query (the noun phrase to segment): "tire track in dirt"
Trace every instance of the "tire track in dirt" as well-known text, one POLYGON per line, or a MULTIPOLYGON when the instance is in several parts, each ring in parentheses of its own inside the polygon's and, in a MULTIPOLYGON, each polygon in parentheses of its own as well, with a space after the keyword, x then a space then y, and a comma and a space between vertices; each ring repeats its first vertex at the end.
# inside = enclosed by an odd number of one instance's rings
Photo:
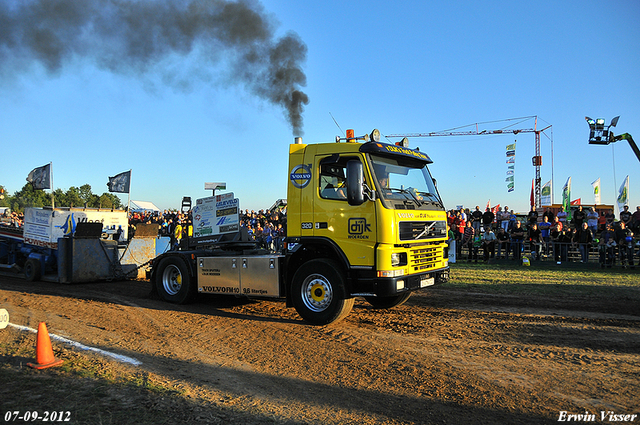
POLYGON ((522 306, 516 297, 501 297, 497 307, 486 303, 488 298, 456 293, 450 300, 435 291, 411 298, 405 305, 389 310, 375 310, 359 298, 347 320, 324 328, 305 325, 282 301, 249 301, 225 297, 199 297, 193 305, 177 306, 164 303, 151 296, 149 282, 118 282, 83 285, 30 284, 0 278, 0 302, 10 306, 12 317, 28 326, 45 319, 56 332, 88 345, 119 352, 143 361, 142 369, 170 387, 231 408, 303 423, 434 423, 445 417, 452 423, 502 423, 554 422, 560 410, 571 411, 610 409, 632 413, 640 387, 640 336, 637 318, 590 310, 583 315, 575 310, 556 310, 558 300, 553 300, 553 309, 541 302, 539 307, 522 306))

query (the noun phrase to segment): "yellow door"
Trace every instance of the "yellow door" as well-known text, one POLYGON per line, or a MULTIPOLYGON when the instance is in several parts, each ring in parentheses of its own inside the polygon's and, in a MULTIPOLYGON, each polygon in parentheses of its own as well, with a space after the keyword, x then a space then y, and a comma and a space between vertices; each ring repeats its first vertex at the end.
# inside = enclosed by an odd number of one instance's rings
POLYGON ((318 175, 313 214, 313 223, 309 223, 313 228, 314 236, 327 238, 335 242, 345 254, 352 266, 375 266, 375 248, 377 236, 375 213, 375 202, 367 201, 357 207, 349 205, 346 198, 346 163, 351 160, 363 161, 358 155, 343 154, 338 157, 316 156, 318 175))

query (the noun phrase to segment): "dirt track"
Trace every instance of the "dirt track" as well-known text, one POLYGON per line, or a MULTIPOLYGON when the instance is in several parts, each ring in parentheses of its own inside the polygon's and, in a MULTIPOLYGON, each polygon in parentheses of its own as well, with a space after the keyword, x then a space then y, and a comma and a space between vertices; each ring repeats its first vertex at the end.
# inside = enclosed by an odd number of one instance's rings
POLYGON ((423 423, 470 424, 521 424, 557 423, 561 410, 571 414, 595 413, 600 423, 600 411, 614 411, 618 414, 640 413, 640 317, 637 306, 619 306, 568 299, 528 299, 457 292, 440 287, 415 295, 404 305, 391 310, 373 310, 361 299, 345 321, 325 328, 305 325, 293 310, 278 301, 249 301, 235 298, 201 297, 193 304, 175 307, 151 296, 151 283, 143 281, 69 285, 46 283, 29 284, 23 280, 0 277, 0 307, 9 310, 11 323, 36 328, 39 321, 46 321, 50 332, 92 346, 132 357, 142 362, 140 367, 162 378, 169 387, 185 389, 190 395, 252 415, 256 423, 347 423, 370 424, 423 423))

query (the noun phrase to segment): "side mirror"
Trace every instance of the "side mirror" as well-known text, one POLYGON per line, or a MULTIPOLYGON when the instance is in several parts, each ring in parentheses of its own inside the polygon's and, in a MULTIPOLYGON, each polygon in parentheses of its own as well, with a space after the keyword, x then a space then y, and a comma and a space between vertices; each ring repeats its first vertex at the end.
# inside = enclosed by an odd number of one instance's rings
POLYGON ((363 166, 360 161, 353 160, 348 162, 347 163, 346 175, 347 181, 347 198, 349 205, 355 206, 360 205, 365 202, 364 189, 364 177, 363 166))

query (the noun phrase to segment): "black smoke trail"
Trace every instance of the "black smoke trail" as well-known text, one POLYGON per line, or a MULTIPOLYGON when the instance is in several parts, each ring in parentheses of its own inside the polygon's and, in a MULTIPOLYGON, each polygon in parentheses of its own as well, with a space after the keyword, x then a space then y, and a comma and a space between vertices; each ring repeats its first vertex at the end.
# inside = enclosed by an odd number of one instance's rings
POLYGON ((302 113, 309 97, 299 89, 306 86, 306 78, 301 65, 306 59, 307 48, 297 34, 291 32, 280 38, 275 37, 274 20, 257 1, 195 0, 7 0, 0 2, 0 76, 17 75, 38 62, 52 75, 64 72, 65 67, 77 60, 91 61, 98 68, 129 76, 160 75, 163 83, 181 90, 187 90, 195 79, 216 85, 223 81, 242 84, 251 93, 283 108, 295 135, 302 135, 302 113))

